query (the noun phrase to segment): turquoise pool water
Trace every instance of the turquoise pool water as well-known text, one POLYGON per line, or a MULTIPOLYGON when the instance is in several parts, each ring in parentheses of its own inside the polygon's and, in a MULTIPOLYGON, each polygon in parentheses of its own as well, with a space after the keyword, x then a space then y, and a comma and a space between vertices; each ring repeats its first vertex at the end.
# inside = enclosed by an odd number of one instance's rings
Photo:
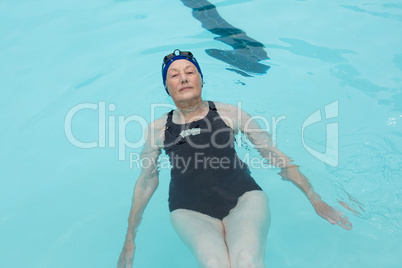
MULTIPOLYGON (((0 0, 0 7, 0 188, 0 267, 114 267, 123 244, 134 184, 139 173, 132 158, 140 149, 127 147, 141 141, 141 124, 171 109, 172 102, 163 89, 160 71, 162 57, 176 48, 193 51, 202 67, 205 79, 203 98, 241 105, 249 113, 267 118, 279 148, 294 159, 324 199, 348 216, 354 227, 350 232, 329 224, 316 215, 308 201, 296 187, 280 179, 276 170, 252 168, 253 176, 269 195, 272 218, 266 253, 267 267, 400 267, 402 246, 401 176, 402 94, 402 1, 396 1, 233 1, 213 1, 221 17, 263 44, 270 59, 260 62, 271 67, 266 74, 257 74, 247 77, 231 69, 237 68, 206 54, 205 49, 232 50, 227 44, 213 38, 217 36, 204 28, 181 1, 98 1, 0 0)), ((194 258, 180 241, 169 222, 167 203, 169 170, 162 167, 159 188, 148 206, 138 235, 135 267, 197 267, 194 258)), ((241 155, 249 153, 246 148, 238 148, 241 155)))

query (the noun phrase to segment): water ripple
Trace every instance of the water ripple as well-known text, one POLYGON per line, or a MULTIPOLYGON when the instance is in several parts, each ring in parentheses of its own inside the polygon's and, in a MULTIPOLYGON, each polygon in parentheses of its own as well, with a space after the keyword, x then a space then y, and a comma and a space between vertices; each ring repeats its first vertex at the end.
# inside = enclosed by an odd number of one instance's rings
POLYGON ((390 89, 386 87, 379 86, 366 79, 358 77, 360 76, 359 71, 349 64, 341 64, 336 66, 330 71, 332 76, 339 78, 341 87, 346 85, 355 88, 364 92, 371 95, 378 92, 383 91, 387 91, 390 89))
POLYGON ((389 140, 379 136, 371 134, 359 134, 341 138, 344 144, 340 147, 340 154, 343 155, 339 168, 335 171, 329 171, 334 175, 332 183, 337 192, 338 201, 345 208, 353 212, 355 216, 359 217, 366 220, 380 229, 384 229, 389 232, 402 231, 401 220, 402 222, 402 212, 400 208, 402 201, 402 183, 400 179, 400 170, 402 170, 402 153, 396 149, 395 145, 389 140))
POLYGON ((296 39, 292 38, 280 38, 280 40, 289 44, 290 46, 273 45, 269 45, 269 48, 274 48, 283 49, 288 51, 296 55, 299 55, 320 60, 324 62, 337 63, 341 62, 345 62, 348 60, 344 56, 344 54, 358 54, 352 50, 346 49, 335 49, 313 45, 303 40, 296 39))
POLYGON ((400 70, 402 71, 402 54, 397 54, 399 55, 394 55, 394 57, 393 62, 396 67, 400 70))
POLYGON ((341 7, 348 9, 355 12, 359 12, 366 13, 373 16, 388 19, 393 19, 398 21, 402 21, 402 17, 401 15, 397 15, 387 12, 370 11, 359 7, 358 6, 348 5, 341 5, 341 7))

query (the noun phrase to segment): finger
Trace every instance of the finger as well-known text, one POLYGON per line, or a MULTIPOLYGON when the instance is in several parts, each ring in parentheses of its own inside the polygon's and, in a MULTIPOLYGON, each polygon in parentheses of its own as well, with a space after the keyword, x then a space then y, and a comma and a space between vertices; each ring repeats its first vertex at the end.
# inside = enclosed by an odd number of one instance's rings
POLYGON ((342 227, 347 230, 351 230, 353 227, 351 223, 349 221, 347 217, 344 217, 342 221, 342 227))
POLYGON ((334 222, 334 224, 338 224, 340 221, 342 217, 342 214, 338 211, 334 209, 333 208, 329 216, 330 217, 332 222, 334 222))
POLYGON ((323 217, 333 225, 337 223, 340 218, 340 213, 331 208, 332 209, 326 209, 326 210, 322 212, 323 217))
POLYGON ((347 230, 352 230, 353 228, 352 224, 350 223, 348 223, 344 225, 343 228, 347 230))
POLYGON ((333 225, 338 224, 340 221, 342 217, 342 214, 338 211, 333 210, 328 214, 330 215, 326 215, 326 219, 333 225))
POLYGON ((351 224, 346 216, 342 216, 338 222, 337 221, 337 225, 338 225, 343 228, 347 230, 351 230, 353 228, 352 224, 351 224))
POLYGON ((325 219, 330 223, 333 225, 336 224, 336 221, 330 217, 329 216, 325 216, 325 219))

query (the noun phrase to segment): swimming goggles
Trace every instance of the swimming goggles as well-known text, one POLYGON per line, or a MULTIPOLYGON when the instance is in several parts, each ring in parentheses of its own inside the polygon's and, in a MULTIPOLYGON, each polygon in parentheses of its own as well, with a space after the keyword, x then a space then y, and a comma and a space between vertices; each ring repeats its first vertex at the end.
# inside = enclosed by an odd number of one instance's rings
POLYGON ((162 66, 162 70, 164 69, 166 65, 167 65, 177 56, 181 56, 191 60, 192 61, 197 62, 192 53, 188 51, 180 51, 179 49, 175 49, 172 53, 164 57, 162 66), (178 51, 178 54, 175 52, 178 51))

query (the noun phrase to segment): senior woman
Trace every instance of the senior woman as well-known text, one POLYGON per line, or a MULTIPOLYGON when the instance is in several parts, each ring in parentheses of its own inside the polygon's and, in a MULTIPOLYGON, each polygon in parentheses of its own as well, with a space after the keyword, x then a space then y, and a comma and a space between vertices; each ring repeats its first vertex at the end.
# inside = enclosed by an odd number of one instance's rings
POLYGON ((147 141, 140 156, 154 164, 143 168, 134 188, 133 201, 128 221, 128 229, 123 249, 120 256, 117 267, 132 267, 135 248, 135 237, 145 208, 158 185, 157 159, 163 148, 166 152, 172 165, 169 192, 169 206, 171 223, 181 239, 189 248, 196 258, 200 267, 226 268, 255 267, 263 268, 266 242, 270 220, 270 214, 267 196, 251 176, 247 165, 240 160, 234 148, 234 135, 241 130, 255 146, 263 158, 267 159, 270 164, 281 168, 280 176, 284 179, 289 180, 302 190, 318 214, 332 224, 337 224, 346 229, 352 228, 347 218, 323 201, 296 165, 292 164, 288 157, 271 144, 270 137, 249 114, 230 104, 202 100, 201 95, 203 84, 203 76, 199 65, 192 53, 177 50, 164 58, 162 69, 163 82, 166 90, 173 100, 177 108, 164 115, 150 124, 147 130, 147 141))

